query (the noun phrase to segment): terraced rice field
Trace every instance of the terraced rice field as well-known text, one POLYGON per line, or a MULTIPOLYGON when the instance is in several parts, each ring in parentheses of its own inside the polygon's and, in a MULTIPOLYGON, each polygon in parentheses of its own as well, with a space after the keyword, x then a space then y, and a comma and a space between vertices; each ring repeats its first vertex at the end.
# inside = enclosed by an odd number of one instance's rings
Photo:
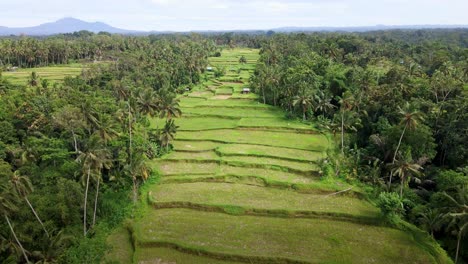
POLYGON ((32 72, 35 71, 40 79, 48 79, 51 84, 55 82, 61 82, 64 78, 68 76, 72 77, 80 74, 85 66, 81 64, 67 64, 65 65, 60 65, 48 67, 43 67, 23 69, 19 69, 13 72, 3 72, 2 74, 6 79, 15 84, 26 84, 31 75, 32 72))
MULTIPOLYGON (((434 263, 434 258, 417 244, 411 234, 387 227, 381 223, 378 209, 364 198, 359 189, 339 180, 321 178, 317 164, 331 144, 327 136, 316 133, 312 125, 284 118, 284 113, 278 109, 258 103, 254 94, 242 95, 237 88, 248 85, 246 81, 253 70, 258 55, 256 50, 226 50, 221 58, 211 58, 211 66, 232 69, 227 76, 216 80, 211 75, 205 84, 180 99, 184 116, 175 121, 180 126, 174 146, 175 151, 158 160, 152 161, 152 168, 162 176, 158 184, 146 186, 144 196, 147 203, 143 213, 129 224, 127 234, 119 228, 109 239, 117 252, 106 257, 109 262, 132 263, 434 263), (248 63, 241 66, 238 62, 240 55, 247 56, 248 63), (244 83, 230 83, 233 79, 244 83)), ((161 120, 153 120, 153 126, 162 126, 161 120)))

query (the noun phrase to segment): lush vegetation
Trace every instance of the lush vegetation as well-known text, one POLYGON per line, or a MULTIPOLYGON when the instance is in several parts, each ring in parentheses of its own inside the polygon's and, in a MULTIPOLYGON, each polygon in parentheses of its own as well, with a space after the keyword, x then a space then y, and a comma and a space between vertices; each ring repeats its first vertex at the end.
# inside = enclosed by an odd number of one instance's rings
MULTIPOLYGON (((224 49, 219 57, 209 58, 210 66, 233 68, 219 77, 215 71, 205 74, 204 82, 179 98, 185 116, 175 119, 180 127, 173 145, 175 150, 150 163, 152 168, 160 177, 157 183, 145 185, 143 193, 145 197, 139 215, 129 220, 126 225, 127 230, 116 229, 108 240, 114 249, 105 260, 109 262, 120 261, 130 254, 135 262, 230 263, 234 262, 253 263, 361 262, 366 259, 382 263, 392 263, 396 261, 430 263, 450 263, 445 254, 428 235, 419 233, 410 227, 403 231, 388 225, 373 202, 368 200, 363 188, 357 184, 351 184, 329 169, 323 160, 327 150, 334 149, 331 135, 314 127, 311 122, 303 122, 299 119, 288 119, 278 107, 272 107, 256 101, 257 95, 241 94, 241 89, 233 88, 232 93, 221 96, 214 92, 221 86, 247 87, 246 78, 239 86, 237 81, 220 81, 228 74, 232 80, 237 80, 244 72, 253 73, 251 56, 252 51, 247 49, 224 49), (244 63, 249 65, 239 72, 235 69, 244 63), (114 240, 125 236, 131 243, 114 240), (377 240, 380 245, 377 250, 374 246, 377 240), (122 259, 119 252, 126 252, 122 259)), ((153 119, 152 127, 161 127, 163 119, 153 119)))
POLYGON ((316 122, 318 129, 332 133, 341 150, 328 153, 328 167, 333 173, 349 180, 358 180, 373 186, 373 196, 378 199, 383 212, 395 223, 400 217, 417 225, 428 232, 444 246, 457 261, 468 258, 468 217, 467 213, 468 183, 467 167, 468 153, 466 145, 468 124, 467 75, 468 64, 467 31, 463 30, 429 31, 396 31, 356 34, 320 34, 276 35, 262 46, 261 55, 252 83, 262 102, 281 107, 291 115, 316 122))
POLYGON ((176 95, 179 90, 196 83, 207 64, 207 58, 213 47, 209 42, 196 36, 171 38, 161 37, 132 37, 97 35, 82 32, 78 34, 39 39, 25 38, 0 40, 0 61, 7 77, 0 77, 0 169, 1 185, 0 198, 2 221, 0 225, 1 246, 0 251, 0 263, 24 262, 47 263, 59 261, 65 263, 96 263, 105 252, 105 241, 108 231, 118 224, 133 211, 131 201, 137 202, 140 185, 149 178, 152 172, 146 161, 170 151, 177 128, 173 118, 181 114, 176 95), (156 116, 165 120, 160 128, 151 128, 149 118, 156 116), (80 59, 85 66, 77 70, 64 65, 80 59), (27 72, 27 79, 10 82, 11 78, 27 72), (13 70, 12 66, 27 67, 50 66, 46 68, 13 70), (49 80, 46 72, 53 72, 58 76, 49 80), (51 67, 52 64, 65 64, 58 67, 51 67), (106 63, 91 63, 102 60, 106 63))
POLYGON ((468 49, 467 30, 423 30, 374 32, 354 34, 240 34, 122 36, 103 33, 80 32, 43 38, 13 37, 0 39, 0 214, 0 263, 127 263, 131 262, 242 263, 377 262, 451 263, 443 247, 457 263, 467 261, 468 153, 466 149, 468 116, 468 49), (251 88, 252 93, 243 93, 243 88, 251 88))

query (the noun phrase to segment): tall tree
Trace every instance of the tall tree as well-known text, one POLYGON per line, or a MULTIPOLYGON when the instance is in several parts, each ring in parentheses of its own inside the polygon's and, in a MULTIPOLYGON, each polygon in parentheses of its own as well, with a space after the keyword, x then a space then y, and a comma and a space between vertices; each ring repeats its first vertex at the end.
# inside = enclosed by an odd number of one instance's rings
POLYGON ((14 202, 17 198, 8 188, 9 187, 4 184, 0 187, 1 194, 0 192, 0 213, 2 213, 6 221, 15 240, 17 244, 20 248, 24 258, 27 264, 29 261, 26 251, 19 240, 17 235, 14 230, 13 226, 10 220, 9 216, 14 213, 17 209, 17 208, 14 202))
MULTIPOLYGON (((422 113, 416 110, 407 102, 403 108, 399 108, 399 113, 402 117, 400 123, 403 127, 403 130, 399 140, 398 144, 394 153, 392 161, 392 165, 395 164, 397 155, 403 138, 405 134, 406 130, 413 130, 418 126, 420 122, 424 120, 422 113)), ((389 187, 391 186, 392 180, 393 172, 391 172, 389 182, 389 187)))
POLYGON ((446 216, 449 221, 448 227, 456 231, 457 235, 457 243, 455 259, 455 263, 458 263, 459 254, 460 250, 460 246, 462 238, 468 231, 468 191, 466 186, 456 187, 456 192, 452 194, 449 194, 443 191, 443 195, 450 201, 449 211, 446 216))
POLYGON ((421 171, 420 171, 422 168, 419 164, 410 162, 407 160, 403 159, 393 164, 392 174, 399 176, 401 181, 400 190, 400 197, 402 197, 403 193, 403 188, 411 178, 411 176, 417 176, 421 175, 421 171))
POLYGON ((31 203, 28 198, 28 195, 33 191, 33 187, 29 178, 20 174, 19 171, 15 171, 12 176, 10 180, 17 194, 24 199, 30 208, 37 220, 48 237, 49 237, 49 234, 38 214, 31 203))

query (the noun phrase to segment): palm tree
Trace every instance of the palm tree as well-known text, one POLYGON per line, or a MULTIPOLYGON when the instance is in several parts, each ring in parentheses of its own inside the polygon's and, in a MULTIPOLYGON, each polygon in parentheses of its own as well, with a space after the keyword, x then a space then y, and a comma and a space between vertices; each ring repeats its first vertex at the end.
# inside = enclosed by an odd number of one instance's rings
POLYGON ((5 184, 2 184, 2 186, 0 186, 1 191, 0 196, 0 213, 2 213, 6 221, 15 240, 17 244, 20 248, 26 262, 29 263, 29 260, 27 256, 26 251, 19 240, 15 232, 12 224, 9 218, 10 215, 14 213, 17 209, 17 208, 13 201, 18 199, 17 198, 8 188, 5 184))
POLYGON ((159 98, 158 94, 153 91, 154 90, 148 88, 142 91, 138 94, 137 102, 138 112, 142 114, 143 115, 148 115, 152 117, 156 115, 158 111, 159 107, 159 98))
POLYGON ((117 125, 114 119, 110 116, 106 114, 101 114, 99 115, 98 116, 98 125, 95 133, 97 133, 101 139, 104 144, 107 145, 108 141, 111 140, 117 136, 118 136, 118 134, 117 129, 118 131, 117 125))
POLYGON ((391 164, 394 166, 392 170, 392 173, 400 177, 401 181, 400 193, 400 197, 402 197, 403 188, 406 183, 411 179, 411 176, 417 176, 421 175, 420 169, 421 170, 422 168, 420 164, 414 163, 408 162, 408 161, 403 159, 399 161, 395 164, 391 164))
POLYGON ((161 98, 159 109, 160 111, 160 118, 166 118, 166 120, 170 120, 174 117, 179 117, 182 113, 182 112, 179 107, 179 99, 178 99, 166 92, 162 91, 163 95, 161 98))
POLYGON ((303 93, 302 94, 294 97, 293 106, 299 105, 302 111, 303 117, 303 121, 306 121, 306 114, 308 110, 312 106, 313 102, 313 101, 312 97, 309 94, 303 93))
MULTIPOLYGON (((357 131, 358 127, 361 123, 361 119, 357 116, 357 113, 343 109, 338 113, 336 114, 334 119, 337 121, 331 123, 335 125, 334 129, 337 130, 341 131, 341 152, 344 153, 344 137, 345 131, 357 131)), ((336 134, 336 132, 333 133, 336 134)))
POLYGON ((31 203, 28 198, 28 195, 33 191, 33 187, 29 178, 25 176, 20 175, 19 171, 15 171, 12 176, 10 180, 16 192, 20 197, 24 198, 26 202, 35 216, 38 222, 39 222, 47 236, 49 238, 49 234, 40 218, 31 203))
POLYGON ((167 120, 164 127, 161 132, 160 137, 160 141, 162 146, 166 146, 165 147, 168 151, 170 142, 173 140, 177 131, 178 126, 175 125, 174 120, 170 119, 172 120, 167 120))
MULTIPOLYGON (((421 112, 414 110, 411 105, 407 102, 403 108, 399 108, 399 112, 402 117, 401 122, 400 120, 400 125, 404 125, 404 128, 401 135, 396 149, 394 153, 392 161, 392 165, 395 164, 396 158, 397 155, 403 138, 407 129, 409 130, 413 130, 418 126, 419 122, 424 120, 424 119, 421 112)), ((393 173, 392 174, 391 172, 388 186, 390 187, 391 185, 393 173)))
POLYGON ((98 113, 94 105, 90 100, 86 100, 81 106, 81 111, 84 116, 84 119, 89 126, 88 129, 89 129, 89 133, 90 135, 92 131, 98 127, 99 127, 99 122, 98 113))
POLYGON ((344 134, 346 121, 348 121, 347 123, 352 126, 352 122, 348 122, 353 120, 355 116, 351 114, 350 113, 350 112, 354 107, 355 102, 354 97, 351 92, 345 92, 342 97, 339 98, 341 118, 341 145, 342 153, 344 153, 344 134))
POLYGON ((124 172, 132 178, 133 186, 133 202, 136 203, 138 198, 138 180, 142 178, 144 182, 149 176, 150 174, 150 169, 146 164, 145 160, 145 156, 141 153, 136 153, 138 154, 134 155, 132 159, 129 164, 127 164, 124 168, 124 172))
POLYGON ((91 136, 87 144, 87 148, 86 152, 81 152, 77 159, 78 162, 82 163, 83 174, 86 178, 86 182, 84 204, 84 209, 83 228, 84 236, 86 236, 87 230, 87 199, 89 187, 89 183, 92 171, 94 176, 95 175, 97 179, 95 209, 94 207, 93 222, 93 226, 96 218, 97 200, 99 192, 99 186, 101 178, 101 172, 103 168, 109 169, 111 165, 110 154, 109 150, 102 145, 99 138, 95 136, 91 136))
POLYGON ((444 219, 444 214, 435 209, 434 210, 430 208, 424 212, 419 214, 420 218, 419 219, 420 224, 430 233, 432 238, 434 238, 434 231, 435 231, 439 230, 441 226, 444 219))
POLYGON ((40 263, 56 263, 58 258, 59 258, 66 246, 70 241, 71 237, 64 235, 63 229, 47 238, 47 240, 42 245, 42 251, 38 254, 38 258, 40 258, 40 263))
POLYGON ((326 115, 330 113, 336 106, 331 103, 331 100, 332 98, 326 95, 323 90, 318 90, 314 97, 314 109, 315 111, 319 111, 323 114, 326 115))
POLYGON ((73 145, 76 153, 80 152, 79 151, 78 144, 78 138, 77 136, 78 132, 83 130, 86 126, 84 115, 80 111, 77 107, 65 107, 53 116, 54 121, 56 125, 70 132, 72 136, 73 140, 73 145))
POLYGON ((453 228, 457 233, 457 244, 455 260, 455 264, 458 262, 461 240, 468 230, 468 191, 466 186, 456 188, 456 193, 451 195, 450 195, 443 191, 443 195, 450 201, 451 205, 449 208, 450 212, 445 215, 449 220, 448 228, 453 228))

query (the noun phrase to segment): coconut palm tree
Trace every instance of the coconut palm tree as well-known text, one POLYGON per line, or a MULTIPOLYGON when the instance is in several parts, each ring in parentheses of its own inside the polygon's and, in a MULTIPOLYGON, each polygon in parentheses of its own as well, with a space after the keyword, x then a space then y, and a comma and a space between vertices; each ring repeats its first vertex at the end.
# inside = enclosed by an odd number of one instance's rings
POLYGON ((95 205, 93 217, 93 226, 96 218, 97 199, 99 192, 99 186, 101 179, 101 172, 103 168, 109 169, 111 165, 110 154, 109 150, 104 147, 99 137, 95 136, 91 136, 87 143, 87 147, 86 152, 81 152, 76 160, 82 164, 83 175, 86 180, 85 186, 84 209, 83 224, 83 228, 84 236, 86 236, 87 230, 87 199, 89 188, 89 182, 92 175, 96 177, 97 182, 96 191, 95 205))
POLYGON ((160 97, 160 104, 159 108, 160 114, 160 118, 166 118, 166 121, 178 116, 182 115, 182 112, 179 106, 179 99, 175 98, 176 97, 172 95, 167 92, 162 91, 162 95, 160 97))
POLYGON ((353 120, 355 116, 349 112, 354 108, 355 102, 355 101, 354 97, 351 92, 348 91, 344 93, 342 97, 339 97, 340 110, 341 132, 341 145, 342 153, 344 153, 344 142, 345 124, 347 124, 351 126, 352 127, 353 120))
POLYGON ((422 168, 420 164, 408 162, 407 160, 402 159, 393 165, 392 173, 400 177, 401 181, 400 192, 400 197, 402 197, 403 188, 411 178, 411 176, 417 176, 421 175, 421 170, 422 168))
POLYGON ((443 191, 443 195, 450 201, 449 211, 446 215, 446 217, 449 221, 448 228, 452 229, 457 232, 457 245, 455 259, 455 264, 458 263, 459 254, 461 241, 463 236, 468 232, 468 191, 466 186, 456 188, 456 192, 453 194, 449 194, 443 191))
POLYGON ((177 131, 178 126, 175 125, 174 120, 171 119, 166 121, 165 125, 160 134, 160 141, 163 147, 164 146, 168 151, 170 142, 173 140, 177 131))
MULTIPOLYGON (((418 123, 424 120, 424 119, 421 112, 414 110, 411 105, 407 102, 403 108, 399 107, 399 113, 402 117, 402 118, 399 124, 404 126, 403 130, 401 135, 396 149, 394 153, 392 161, 392 165, 395 164, 397 154, 401 145, 402 140, 405 134, 406 130, 413 130, 420 124, 418 123)), ((390 187, 391 185, 393 173, 390 174, 389 182, 388 186, 390 187)))
POLYGON ((429 209, 424 212, 419 214, 419 223, 430 233, 432 238, 434 238, 434 231, 438 231, 443 223, 444 218, 444 214, 439 211, 438 210, 429 208, 429 209))
POLYGON ((145 116, 148 115, 152 117, 156 115, 160 106, 159 104, 160 102, 158 94, 151 89, 147 88, 142 91, 138 94, 137 100, 137 104, 138 112, 145 116))
POLYGON ((117 128, 117 124, 113 118, 109 115, 105 114, 101 114, 99 115, 98 116, 98 125, 96 129, 95 133, 98 134, 105 146, 108 142, 117 136, 118 136, 117 128))
POLYGON ((1 193, 0 194, 0 212, 4 217, 14 238, 22 253, 27 263, 29 263, 29 260, 26 251, 19 240, 18 237, 15 232, 12 224, 9 217, 12 214, 17 211, 17 208, 14 202, 17 198, 14 192, 13 194, 5 183, 0 186, 1 193))
POLYGON ((132 159, 129 164, 127 164, 124 168, 124 172, 132 178, 133 186, 133 202, 136 203, 138 199, 138 191, 139 179, 142 179, 144 181, 148 178, 151 172, 150 168, 148 167, 146 163, 145 156, 141 153, 136 153, 132 158, 132 159))
POLYGON ((316 112, 319 111, 324 115, 328 115, 336 106, 331 103, 332 98, 330 96, 326 95, 324 91, 320 90, 318 90, 316 94, 314 96, 314 109, 316 112))
POLYGON ((31 182, 29 178, 25 176, 20 175, 19 171, 15 171, 12 175, 10 181, 13 185, 14 189, 19 196, 24 199, 30 208, 37 220, 48 237, 50 236, 39 216, 34 208, 28 198, 28 195, 33 191, 33 187, 31 182))
POLYGON ((313 104, 313 100, 312 96, 306 93, 303 93, 300 95, 295 96, 293 102, 293 106, 294 106, 298 105, 301 109, 303 117, 303 121, 306 121, 306 114, 307 112, 313 104))

